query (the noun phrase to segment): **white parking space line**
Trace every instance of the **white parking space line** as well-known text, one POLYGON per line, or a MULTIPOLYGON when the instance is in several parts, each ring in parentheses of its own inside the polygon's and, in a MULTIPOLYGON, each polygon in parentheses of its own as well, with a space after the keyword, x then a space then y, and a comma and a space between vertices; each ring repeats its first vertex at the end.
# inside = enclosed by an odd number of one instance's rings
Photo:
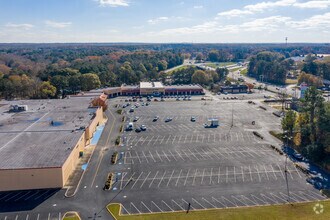
POLYGON ((184 162, 185 160, 184 159, 181 155, 176 149, 175 151, 184 162))
POLYGON ((283 172, 280 166, 277 164, 277 168, 278 167, 283 178, 285 181, 285 177, 283 172))
MULTIPOLYGON (((133 177, 135 175, 135 171, 131 176, 129 179, 128 177, 128 181, 134 178, 133 177)), ((120 189, 122 189, 122 184, 123 180, 120 185, 120 189)))
POLYGON ((49 212, 48 216, 48 220, 50 220, 51 215, 50 214, 49 212))
POLYGON ((159 182, 157 187, 159 187, 162 181, 163 180, 166 173, 166 171, 165 171, 160 181, 161 182, 159 182))
POLYGON ((149 161, 144 152, 143 150, 142 153, 144 157, 145 158, 147 163, 149 163, 149 161))
POLYGON ((276 204, 277 203, 278 203, 275 199, 274 201, 274 197, 273 199, 263 194, 259 194, 264 198, 266 198, 270 200, 276 204))
MULTIPOLYGON (((258 197, 252 194, 251 193, 251 198, 255 200, 256 198, 259 202, 260 201, 264 204, 271 204, 265 200, 258 197)), ((257 201, 257 203, 258 203, 258 202, 257 201)))
POLYGON ((181 210, 183 210, 185 209, 174 200, 172 199, 171 201, 176 204, 180 209, 181 207, 181 210))
POLYGON ((252 173, 251 172, 251 168, 249 164, 249 171, 251 182, 253 182, 252 173))
POLYGON ((40 198, 44 195, 48 193, 50 190, 47 190, 47 191, 38 196, 39 197, 34 198, 34 200, 36 200, 40 198))
POLYGON ((243 195, 241 195, 242 198, 249 201, 253 203, 253 205, 258 205, 256 202, 243 195))
MULTIPOLYGON (((174 155, 169 149, 168 151, 171 155, 176 162, 177 160, 177 159, 174 155)), ((164 152, 164 151, 163 150, 163 152, 164 152)))
POLYGON ((196 168, 195 173, 193 179, 192 185, 194 185, 196 176, 198 170, 196 168))
POLYGON ((168 186, 170 182, 175 171, 176 170, 173 170, 170 176, 170 178, 169 178, 166 186, 168 186))
POLYGON ((160 143, 160 145, 161 145, 165 138, 165 136, 163 136, 163 138, 160 143))
POLYGON ((147 146, 148 145, 149 145, 152 140, 153 140, 154 136, 152 136, 148 142, 147 146))
POLYGON ((230 200, 223 196, 221 196, 221 197, 223 201, 227 201, 233 205, 237 207, 238 207, 238 205, 230 200))
MULTIPOLYGON (((244 206, 248 206, 247 202, 246 204, 242 199, 235 198, 237 197, 232 195, 231 198, 235 199, 234 200, 235 202, 235 200, 244 205, 244 206)), ((237 204, 237 203, 236 202, 236 204, 237 204)))
MULTIPOLYGON (((193 139, 194 136, 192 134, 191 137, 190 143, 192 143, 193 139)), ((196 140, 196 142, 197 142, 197 141, 196 140)))
POLYGON ((204 153, 204 155, 210 158, 211 159, 213 159, 212 156, 208 155, 210 154, 208 153, 203 149, 199 149, 204 153))
POLYGON ((171 137, 171 135, 170 134, 167 140, 166 143, 167 144, 171 137))
POLYGON ((141 147, 148 138, 148 136, 146 137, 145 138, 141 144, 140 142, 141 147))
POLYGON ((259 180, 259 182, 261 182, 261 178, 260 173, 258 169, 258 166, 256 165, 254 166, 257 172, 259 180))
POLYGON ((178 183, 182 172, 182 169, 181 169, 178 177, 176 177, 177 179, 175 186, 177 186, 178 183))
POLYGON ((160 136, 157 136, 157 137, 154 142, 153 144, 154 146, 157 142, 160 136))
POLYGON ((188 171, 184 182, 184 186, 185 186, 189 175, 190 169, 188 171))
POLYGON ((192 160, 191 157, 188 156, 185 151, 181 151, 184 153, 182 154, 185 154, 187 158, 191 161, 192 160))
MULTIPOLYGON (((182 201, 186 203, 188 206, 189 204, 186 200, 185 200, 182 198, 182 201)), ((190 205, 190 207, 193 209, 195 209, 191 204, 190 205)))
POLYGON ((177 136, 175 134, 174 137, 172 141, 172 143, 173 145, 177 136))
POLYGON ((213 208, 217 208, 217 207, 203 197, 202 196, 202 200, 203 200, 213 207, 213 208))
POLYGON ((18 193, 17 193, 3 201, 7 202, 12 199, 21 194, 22 193, 24 192, 20 192, 18 193))
POLYGON ((276 181, 277 179, 277 175, 276 177, 275 171, 272 165, 270 165, 272 169, 273 174, 275 178, 276 181))
POLYGON ((131 202, 130 201, 131 206, 132 206, 141 214, 140 210, 136 208, 136 206, 131 202))
POLYGON ((193 153, 189 148, 188 150, 191 154, 192 156, 196 158, 196 160, 200 160, 196 157, 195 153, 193 153))
POLYGON ((242 180, 244 183, 244 171, 242 166, 241 165, 241 170, 242 180))
POLYGON ((221 202, 217 199, 213 197, 211 197, 213 201, 214 200, 220 204, 224 207, 228 207, 223 203, 221 202))
POLYGON ((173 213, 174 211, 165 201, 161 200, 161 202, 165 204, 173 213))
POLYGON ((137 159, 138 157, 139 163, 142 163, 140 158, 136 150, 135 152, 137 159))
POLYGON ((156 153, 159 158, 161 161, 162 162, 163 162, 162 158, 160 156, 157 150, 156 149, 156 153))
POLYGON ((226 183, 228 183, 228 167, 226 167, 226 183))
POLYGON ((124 211, 129 215, 130 215, 130 212, 123 206, 125 205, 121 205, 121 209, 122 207, 124 211))
POLYGON ((141 201, 141 204, 151 213, 153 212, 141 201))
POLYGON ((148 178, 151 172, 150 170, 148 174, 147 175, 147 176, 142 183, 140 187, 141 189, 142 187, 148 178))
POLYGON ((24 199, 26 201, 32 197, 40 192, 38 189, 36 192, 29 196, 24 199))
POLYGON ((163 212, 162 208, 161 210, 160 207, 157 205, 152 201, 150 202, 155 205, 160 211, 161 212, 163 212))
POLYGON ((197 134, 196 138, 196 142, 195 140, 196 144, 198 142, 199 134, 197 134))
POLYGON ((296 166, 294 166, 294 167, 300 178, 302 178, 302 176, 301 176, 299 171, 298 171, 296 166))
POLYGON ((122 189, 123 180, 124 178, 127 174, 126 172, 123 172, 121 176, 122 177, 121 180, 120 185, 120 189, 122 189))
POLYGON ((218 158, 216 159, 220 159, 220 158, 217 154, 216 155, 214 151, 210 150, 208 151, 210 152, 216 157, 218 158))
POLYGON ((19 197, 14 200, 15 201, 17 201, 29 194, 29 193, 33 191, 28 191, 28 192, 19 197))
MULTIPOLYGON (((275 194, 270 192, 269 194, 274 198, 276 199, 276 198, 285 203, 286 201, 287 203, 287 200, 282 198, 283 197, 280 197, 276 195, 275 194)), ((280 192, 280 194, 281 194, 281 193, 280 192)))
POLYGON ((267 180, 269 181, 268 171, 266 169, 265 165, 263 165, 265 171, 266 177, 267 175, 267 180))
POLYGON ((158 170, 155 175, 149 185, 149 189, 150 188, 154 181, 156 177, 159 172, 158 170))
POLYGON ((218 181, 217 181, 219 184, 220 178, 221 169, 219 165, 218 177, 218 181))
POLYGON ((192 200, 204 209, 206 209, 206 207, 204 206, 196 200, 193 198, 192 199, 192 200))
POLYGON ((169 162, 171 161, 168 157, 166 153, 163 151, 162 151, 164 155, 169 162))
POLYGON ((213 168, 212 167, 210 173, 211 171, 210 177, 210 181, 209 183, 211 186, 212 182, 212 174, 213 168))
POLYGON ((143 174, 143 170, 135 181, 134 179, 134 182, 132 186, 131 187, 132 190, 133 188, 138 181, 142 174, 143 174))
POLYGON ((150 156, 155 163, 156 161, 153 156, 151 152, 149 151, 150 156))
POLYGON ((201 184, 202 186, 204 177, 205 172, 205 168, 204 168, 202 173, 201 184))
POLYGON ((178 141, 178 143, 180 143, 182 136, 181 134, 178 141))
POLYGON ((186 135, 184 141, 185 144, 188 136, 189 135, 186 135))

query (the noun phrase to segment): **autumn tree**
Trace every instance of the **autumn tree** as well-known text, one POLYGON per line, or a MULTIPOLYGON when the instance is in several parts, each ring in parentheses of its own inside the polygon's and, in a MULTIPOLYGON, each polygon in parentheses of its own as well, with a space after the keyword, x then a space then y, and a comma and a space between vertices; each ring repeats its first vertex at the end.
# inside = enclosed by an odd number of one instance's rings
POLYGON ((82 74, 80 77, 81 88, 83 91, 87 91, 98 88, 100 87, 101 83, 97 74, 92 73, 88 73, 86 74, 82 74))

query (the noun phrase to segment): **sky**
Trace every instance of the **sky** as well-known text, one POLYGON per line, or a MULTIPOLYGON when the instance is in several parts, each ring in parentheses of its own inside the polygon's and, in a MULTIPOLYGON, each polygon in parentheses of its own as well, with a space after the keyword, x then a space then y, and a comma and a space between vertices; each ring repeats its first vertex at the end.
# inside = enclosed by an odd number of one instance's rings
POLYGON ((73 0, 0 0, 0 43, 62 43, 79 42, 139 42, 162 43, 284 43, 287 36, 289 42, 303 42, 330 43, 330 0, 220 0, 73 0))

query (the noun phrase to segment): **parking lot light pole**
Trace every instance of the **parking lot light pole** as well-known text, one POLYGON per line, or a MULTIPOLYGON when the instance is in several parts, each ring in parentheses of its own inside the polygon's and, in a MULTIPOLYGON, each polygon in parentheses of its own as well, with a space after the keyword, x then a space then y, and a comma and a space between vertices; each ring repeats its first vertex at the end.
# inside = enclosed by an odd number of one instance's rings
POLYGON ((284 170, 285 174, 286 185, 287 191, 287 202, 291 204, 292 205, 294 204, 290 203, 290 194, 289 189, 288 178, 287 174, 288 174, 287 166, 288 154, 288 140, 292 138, 288 136, 287 137, 287 131, 284 131, 282 132, 286 134, 284 137, 286 140, 286 147, 285 145, 286 150, 285 155, 286 153, 285 166, 284 170))

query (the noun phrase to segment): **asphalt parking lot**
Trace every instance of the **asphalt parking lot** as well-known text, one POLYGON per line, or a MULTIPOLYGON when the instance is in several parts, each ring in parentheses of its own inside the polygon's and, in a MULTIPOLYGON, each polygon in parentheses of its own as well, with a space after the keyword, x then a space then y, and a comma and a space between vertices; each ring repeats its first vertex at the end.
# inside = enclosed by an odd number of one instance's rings
POLYGON ((120 153, 118 164, 111 168, 116 174, 112 192, 120 192, 116 198, 117 201, 123 204, 123 212, 128 214, 186 210, 189 205, 191 209, 198 209, 247 206, 286 203, 288 199, 292 202, 321 200, 325 199, 319 192, 306 182, 306 176, 300 171, 288 160, 287 169, 285 173, 285 156, 281 156, 268 146, 277 142, 268 136, 263 140, 254 136, 252 131, 257 131, 263 134, 267 134, 269 130, 280 130, 280 119, 272 114, 272 109, 263 110, 257 105, 253 105, 241 100, 224 100, 202 101, 199 97, 189 101, 177 101, 167 98, 165 102, 153 102, 148 106, 141 106, 133 112, 129 112, 129 108, 125 108, 126 124, 136 116, 140 119, 134 123, 134 127, 145 125, 148 129, 138 133, 134 131, 125 131, 122 135, 122 146, 118 149, 120 153), (219 124, 218 128, 206 128, 202 125, 210 118, 219 118, 219 124), (289 198, 287 192, 286 179, 288 179, 289 189, 289 198), (171 122, 164 122, 167 117, 173 118, 171 122), (195 122, 190 121, 192 116, 197 118, 195 122), (158 121, 153 121, 154 116, 159 116, 158 121), (255 125, 252 125, 251 121, 255 121, 255 125))

